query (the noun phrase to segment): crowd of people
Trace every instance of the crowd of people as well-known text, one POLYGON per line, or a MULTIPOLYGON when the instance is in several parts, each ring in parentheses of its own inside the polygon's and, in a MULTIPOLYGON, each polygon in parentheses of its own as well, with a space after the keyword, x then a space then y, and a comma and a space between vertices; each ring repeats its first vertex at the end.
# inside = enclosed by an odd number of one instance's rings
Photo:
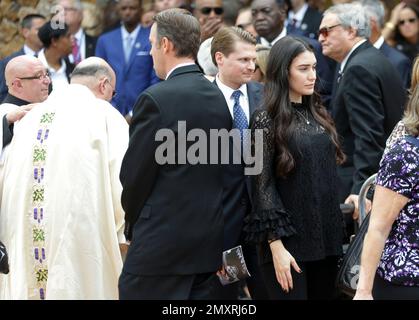
POLYGON ((356 299, 419 299, 418 239, 419 231, 419 108, 418 7, 407 0, 395 6, 386 22, 385 6, 378 0, 361 0, 333 5, 323 11, 302 0, 256 0, 237 3, 237 10, 225 0, 200 0, 192 2, 156 0, 151 10, 142 12, 139 0, 119 0, 116 7, 120 22, 95 39, 82 30, 82 3, 77 0, 58 0, 58 12, 50 18, 31 13, 22 19, 22 33, 26 42, 21 50, 0 61, 1 145, 0 166, 0 299, 131 299, 234 300, 244 296, 257 300, 285 300, 340 299, 335 281, 343 251, 358 215, 358 193, 366 179, 378 172, 372 203, 371 222, 365 240, 356 299), (226 274, 222 253, 240 245, 250 277, 223 285, 218 276, 226 274), (340 203, 354 203, 354 215, 342 215, 340 203), (250 165, 261 170, 249 174, 250 165))

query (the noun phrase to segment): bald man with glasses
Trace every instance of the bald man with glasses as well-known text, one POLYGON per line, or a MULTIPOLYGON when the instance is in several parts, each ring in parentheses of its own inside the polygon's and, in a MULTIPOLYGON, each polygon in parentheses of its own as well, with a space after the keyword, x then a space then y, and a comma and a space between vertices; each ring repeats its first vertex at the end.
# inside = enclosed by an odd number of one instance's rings
POLYGON ((13 134, 14 123, 22 118, 32 107, 30 104, 42 102, 47 99, 49 91, 49 86, 51 81, 46 69, 39 59, 28 55, 23 55, 14 58, 7 63, 5 70, 5 78, 8 89, 8 93, 5 98, 2 105, 0 105, 0 114, 2 117, 2 127, 0 143, 2 143, 2 149, 11 141, 13 134))

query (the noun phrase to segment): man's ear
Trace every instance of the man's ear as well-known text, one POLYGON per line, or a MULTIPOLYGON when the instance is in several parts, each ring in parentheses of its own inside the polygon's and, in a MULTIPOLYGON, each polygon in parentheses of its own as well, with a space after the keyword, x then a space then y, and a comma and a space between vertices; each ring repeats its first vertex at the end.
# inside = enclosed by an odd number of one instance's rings
POLYGON ((163 37, 160 44, 162 48, 164 53, 167 53, 174 50, 174 48, 173 44, 167 37, 163 37))
POLYGON ((218 51, 215 54, 215 60, 217 64, 217 66, 221 66, 223 65, 224 57, 225 57, 224 54, 218 51))
POLYGON ((99 82, 98 85, 98 89, 99 93, 103 96, 105 94, 106 88, 106 80, 107 82, 106 78, 102 78, 99 82))
POLYGON ((22 28, 21 32, 22 32, 23 37, 26 39, 28 36, 30 32, 31 31, 27 28, 22 28))

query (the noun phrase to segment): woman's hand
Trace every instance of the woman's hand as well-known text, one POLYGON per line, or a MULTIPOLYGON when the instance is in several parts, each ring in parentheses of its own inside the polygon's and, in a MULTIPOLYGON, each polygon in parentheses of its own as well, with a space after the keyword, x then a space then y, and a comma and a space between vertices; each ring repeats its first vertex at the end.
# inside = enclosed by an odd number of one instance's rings
POLYGON ((355 295, 353 299, 354 300, 373 300, 373 298, 371 292, 364 291, 360 290, 357 290, 355 295))
POLYGON ((287 251, 283 245, 281 240, 277 240, 270 243, 271 252, 272 252, 273 261, 276 277, 283 290, 288 293, 289 291, 293 289, 293 282, 291 274, 291 265, 298 274, 302 272, 300 268, 296 262, 293 256, 287 251))
POLYGON ((402 10, 406 5, 404 2, 400 2, 400 3, 396 5, 393 9, 391 13, 391 17, 390 17, 389 21, 396 26, 398 25, 400 17, 400 14, 402 10))

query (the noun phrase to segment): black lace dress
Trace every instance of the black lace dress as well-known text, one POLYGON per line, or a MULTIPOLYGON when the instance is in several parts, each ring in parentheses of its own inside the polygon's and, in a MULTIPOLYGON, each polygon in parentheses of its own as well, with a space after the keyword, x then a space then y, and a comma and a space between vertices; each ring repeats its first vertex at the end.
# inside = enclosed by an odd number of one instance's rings
POLYGON ((250 215, 246 217, 245 228, 248 241, 259 243, 259 251, 261 263, 273 261, 267 240, 281 239, 285 247, 294 257, 298 261, 312 261, 321 260, 329 256, 337 256, 342 254, 343 219, 338 200, 338 180, 336 169, 335 147, 323 127, 316 122, 307 107, 300 104, 293 104, 297 131, 289 145, 290 150, 295 160, 296 165, 292 172, 285 178, 278 178, 275 173, 276 159, 277 155, 274 141, 273 122, 266 111, 256 111, 252 119, 252 129, 264 129, 263 160, 263 169, 261 174, 254 177, 254 206, 250 215))

